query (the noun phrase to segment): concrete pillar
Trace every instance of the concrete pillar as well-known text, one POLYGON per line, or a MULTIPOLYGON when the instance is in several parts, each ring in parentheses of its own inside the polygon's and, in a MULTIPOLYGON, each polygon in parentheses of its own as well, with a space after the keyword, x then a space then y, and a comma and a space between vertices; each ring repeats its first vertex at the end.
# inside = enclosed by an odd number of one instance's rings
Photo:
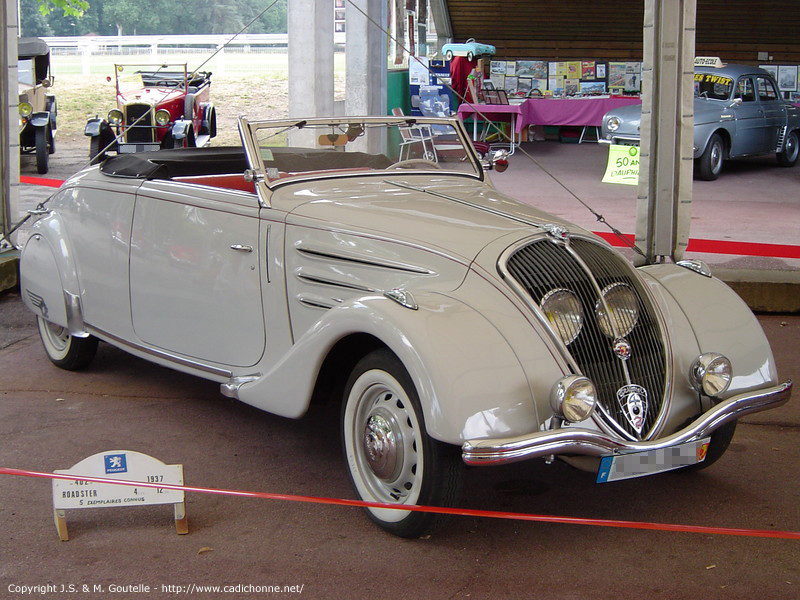
POLYGON ((288 5, 289 113, 289 118, 302 117, 333 116, 334 81, 333 76, 333 38, 334 4, 333 0, 292 0, 288 5))
MULTIPOLYGON (((355 116, 382 116, 387 114, 387 103, 388 35, 380 28, 388 21, 388 3, 384 0, 353 0, 348 5, 346 11, 346 89, 345 114, 355 116)), ((348 147, 352 150, 371 152, 383 152, 385 148, 385 135, 374 135, 367 138, 359 138, 348 147)))
POLYGON ((636 243, 646 253, 646 258, 636 257, 637 263, 662 262, 667 256, 677 261, 682 257, 687 244, 689 230, 693 171, 693 70, 695 39, 696 0, 645 0, 644 23, 644 61, 642 73, 642 101, 640 172, 637 205, 636 243))
MULTIPOLYGON (((5 234, 18 221, 19 177, 19 125, 18 102, 17 49, 18 25, 16 0, 1 0, 5 5, 0 19, 0 230, 5 234)), ((0 292, 16 285, 16 271, 17 255, 5 240, 0 247, 0 292)))

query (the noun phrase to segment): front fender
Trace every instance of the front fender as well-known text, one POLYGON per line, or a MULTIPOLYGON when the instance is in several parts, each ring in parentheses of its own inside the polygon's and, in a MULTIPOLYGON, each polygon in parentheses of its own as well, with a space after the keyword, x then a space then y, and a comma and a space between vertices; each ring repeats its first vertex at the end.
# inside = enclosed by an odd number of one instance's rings
MULTIPOLYGON (((777 369, 769 343, 758 321, 745 303, 735 292, 719 279, 708 277, 676 265, 665 264, 639 268, 642 273, 656 280, 661 291, 669 297, 668 325, 674 333, 681 329, 681 321, 685 320, 691 328, 699 353, 718 352, 730 359, 733 369, 733 378, 729 388, 722 397, 724 398, 778 384, 777 369)), ((684 356, 685 360, 694 360, 689 356, 684 356)))
POLYGON ((192 120, 178 120, 174 122, 171 131, 172 137, 176 140, 182 140, 187 137, 192 126, 192 120))
POLYGON ((90 118, 85 126, 84 135, 93 137, 98 136, 106 130, 110 130, 110 126, 106 120, 102 119, 95 117, 97 118, 90 118))
POLYGON ((328 311, 295 344, 279 363, 264 376, 241 387, 238 396, 240 400, 283 416, 298 418, 307 410, 317 375, 326 356, 338 341, 352 334, 366 333, 380 340, 398 356, 410 374, 419 394, 429 435, 444 442, 460 444, 466 439, 503 435, 513 431, 538 429, 531 393, 523 370, 516 356, 504 338, 486 318, 458 300, 435 293, 415 295, 419 310, 410 310, 383 296, 371 296, 349 301, 328 311))
POLYGON ((39 112, 33 113, 30 117, 29 121, 33 126, 38 127, 44 127, 50 124, 50 113, 45 111, 43 112, 39 112))

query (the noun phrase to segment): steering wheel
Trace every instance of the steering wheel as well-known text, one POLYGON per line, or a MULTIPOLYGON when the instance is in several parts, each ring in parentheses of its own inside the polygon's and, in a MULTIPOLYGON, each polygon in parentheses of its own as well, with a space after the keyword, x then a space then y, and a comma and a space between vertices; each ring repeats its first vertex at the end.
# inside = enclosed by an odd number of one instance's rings
POLYGON ((402 169, 410 166, 416 164, 436 169, 441 171, 441 166, 437 163, 433 161, 420 158, 413 158, 399 161, 388 167, 387 166, 387 170, 402 169))

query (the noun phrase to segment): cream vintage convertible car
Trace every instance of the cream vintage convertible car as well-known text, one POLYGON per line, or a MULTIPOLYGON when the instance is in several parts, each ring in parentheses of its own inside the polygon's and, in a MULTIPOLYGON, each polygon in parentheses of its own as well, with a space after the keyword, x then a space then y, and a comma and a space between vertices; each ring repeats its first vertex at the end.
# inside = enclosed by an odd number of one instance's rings
POLYGON ((21 258, 21 293, 36 316, 45 350, 54 364, 70 370, 88 366, 100 339, 159 364, 219 382, 223 394, 285 417, 301 418, 314 398, 328 398, 341 403, 341 437, 347 469, 358 498, 401 508, 369 507, 366 513, 383 528, 403 537, 418 536, 438 525, 440 514, 401 509, 405 505, 454 505, 465 465, 491 465, 535 458, 559 458, 594 472, 601 482, 673 469, 708 466, 726 450, 739 417, 783 404, 790 396, 791 382, 780 382, 767 340, 748 307, 698 262, 635 267, 595 235, 498 193, 487 178, 466 134, 458 121, 417 118, 341 118, 239 123, 244 148, 168 150, 112 157, 71 177, 40 210, 21 258))

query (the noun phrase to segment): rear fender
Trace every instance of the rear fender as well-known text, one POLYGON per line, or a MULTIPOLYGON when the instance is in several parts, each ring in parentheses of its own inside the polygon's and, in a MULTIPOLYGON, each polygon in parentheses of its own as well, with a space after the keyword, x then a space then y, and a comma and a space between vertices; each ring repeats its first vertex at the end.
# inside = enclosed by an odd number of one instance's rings
POLYGON ((36 314, 60 326, 67 327, 71 334, 78 337, 88 336, 83 320, 78 277, 71 245, 64 232, 63 223, 52 213, 33 224, 31 234, 22 251, 20 262, 20 286, 22 299, 26 306, 36 314))

